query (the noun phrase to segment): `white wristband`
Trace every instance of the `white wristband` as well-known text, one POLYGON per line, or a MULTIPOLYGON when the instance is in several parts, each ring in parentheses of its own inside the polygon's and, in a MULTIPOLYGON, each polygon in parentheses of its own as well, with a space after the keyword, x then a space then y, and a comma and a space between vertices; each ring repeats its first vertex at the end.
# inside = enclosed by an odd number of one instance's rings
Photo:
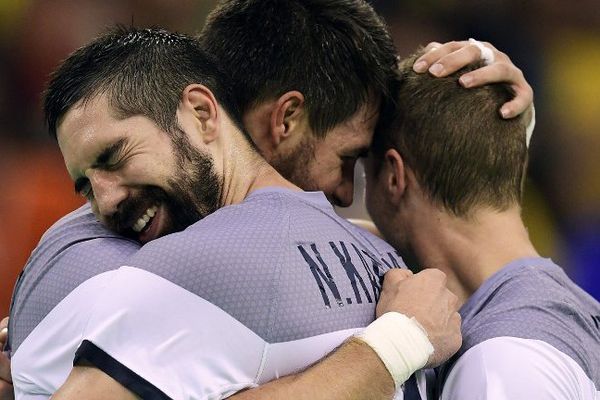
POLYGON ((355 336, 370 346, 378 355, 391 375, 397 389, 416 371, 424 367, 434 350, 433 346, 428 339, 425 331, 414 317, 410 318, 398 312, 389 312, 384 314, 369 325, 360 333, 355 336))

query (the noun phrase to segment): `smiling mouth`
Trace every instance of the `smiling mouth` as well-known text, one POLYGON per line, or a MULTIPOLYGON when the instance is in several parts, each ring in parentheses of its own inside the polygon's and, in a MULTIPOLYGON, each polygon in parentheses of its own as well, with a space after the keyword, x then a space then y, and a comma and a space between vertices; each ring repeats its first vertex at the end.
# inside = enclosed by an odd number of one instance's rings
POLYGON ((139 233, 143 231, 148 227, 155 216, 158 210, 158 206, 156 205, 147 209, 145 213, 133 224, 132 228, 134 232, 139 233))

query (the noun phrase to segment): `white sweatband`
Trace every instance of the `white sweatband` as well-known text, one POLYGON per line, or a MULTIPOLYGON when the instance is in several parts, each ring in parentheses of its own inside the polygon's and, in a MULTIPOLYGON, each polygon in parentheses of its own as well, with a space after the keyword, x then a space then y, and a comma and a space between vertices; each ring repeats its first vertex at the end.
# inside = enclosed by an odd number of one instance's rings
POLYGON ((531 106, 531 111, 532 111, 531 115, 531 119, 526 129, 526 147, 529 148, 530 141, 532 136, 536 121, 535 116, 535 109, 533 103, 531 106))
POLYGON ((389 312, 384 314, 369 325, 360 333, 355 336, 371 347, 378 355, 393 378, 397 390, 415 372, 425 366, 434 349, 424 330, 414 317, 410 318, 398 312, 389 312))
POLYGON ((481 53, 481 59, 484 63, 485 65, 489 65, 493 63, 495 58, 492 49, 491 49, 487 47, 482 43, 477 40, 471 38, 467 41, 472 44, 479 48, 479 49, 481 53))

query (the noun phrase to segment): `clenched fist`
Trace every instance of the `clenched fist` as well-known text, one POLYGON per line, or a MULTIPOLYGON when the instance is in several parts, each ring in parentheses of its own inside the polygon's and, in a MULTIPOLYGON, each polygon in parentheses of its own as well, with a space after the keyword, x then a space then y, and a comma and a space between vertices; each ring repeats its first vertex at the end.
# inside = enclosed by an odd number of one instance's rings
POLYGON ((460 331, 461 318, 458 312, 458 298, 446 288, 447 277, 442 271, 435 269, 426 269, 414 275, 409 270, 391 269, 385 275, 381 295, 376 310, 377 317, 387 312, 395 311, 416 319, 426 331, 429 339, 434 348, 434 352, 429 358, 426 368, 434 367, 442 363, 452 356, 460 347, 462 343, 462 337, 460 331))

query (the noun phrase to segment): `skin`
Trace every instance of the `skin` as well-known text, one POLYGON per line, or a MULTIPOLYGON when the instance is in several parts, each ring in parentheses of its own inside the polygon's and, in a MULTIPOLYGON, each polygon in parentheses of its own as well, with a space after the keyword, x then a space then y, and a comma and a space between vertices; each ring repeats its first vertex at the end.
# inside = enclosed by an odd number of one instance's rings
MULTIPOLYGON (((144 117, 114 118, 106 97, 100 96, 68 111, 58 127, 58 140, 68 170, 74 179, 86 176, 92 188, 94 209, 102 218, 119 208, 115 201, 123 201, 140 186, 151 185, 170 192, 168 176, 176 174, 176 157, 170 149, 157 148, 157 143, 169 136, 144 117), (97 164, 98 156, 121 141, 125 132, 130 139, 128 146, 121 151, 119 161, 108 166, 97 164)), ((215 162, 215 171, 220 178, 223 206, 238 203, 254 190, 271 185, 300 190, 276 173, 274 169, 251 150, 239 132, 232 133, 233 126, 226 120, 209 90, 200 85, 189 85, 182 95, 183 100, 178 110, 178 119, 183 130, 196 150, 208 153, 215 162), (197 109, 210 110, 203 114, 197 109)), ((394 384, 384 365, 370 347, 357 339, 351 339, 323 361, 301 373, 272 382, 255 390, 248 390, 231 397, 242 399, 275 399, 304 398, 309 399, 390 398, 394 391, 394 384)), ((394 272, 382 292, 382 302, 376 311, 380 314, 393 310, 423 320, 435 349, 431 362, 437 362, 438 357, 446 359, 460 347, 460 339, 451 343, 446 339, 438 344, 437 338, 460 338, 456 303, 444 284, 445 278, 441 279, 442 274, 425 274, 407 277, 405 272, 394 272), (409 305, 415 296, 426 292, 426 300, 409 305), (423 313, 435 310, 434 316, 429 318, 423 313), (398 293, 393 289, 397 285, 403 288, 398 293)), ((108 392, 113 399, 126 399, 135 398, 133 394, 99 370, 89 365, 79 365, 74 367, 66 383, 52 398, 58 399, 105 398, 108 392)), ((164 216, 168 210, 162 210, 155 215, 160 223, 164 216)))
MULTIPOLYGON (((132 224, 152 205, 158 207, 155 216, 149 221, 145 230, 137 234, 137 239, 146 242, 172 232, 175 211, 156 200, 149 201, 136 208, 126 207, 128 201, 139 196, 143 188, 155 188, 169 195, 174 192, 173 183, 180 172, 181 166, 170 135, 146 117, 140 116, 118 119, 111 111, 108 100, 104 94, 83 103, 79 103, 66 113, 57 130, 57 137, 67 170, 75 183, 82 183, 87 197, 94 213, 101 222, 111 227, 111 219, 124 208, 133 215, 123 215, 122 219, 132 224)), ((223 133, 234 129, 210 91, 202 85, 189 85, 184 92, 186 100, 180 104, 177 114, 180 127, 188 139, 191 152, 203 154, 212 161, 213 177, 200 176, 198 180, 214 179, 215 187, 207 186, 206 192, 213 190, 219 194, 217 207, 240 203, 251 191, 262 187, 274 185, 300 190, 294 185, 286 181, 256 154, 252 153, 241 134, 227 135, 223 133), (252 174, 234 174, 230 172, 240 168, 251 168, 257 171, 252 174), (252 156, 238 157, 235 151, 242 149, 252 156)), ((195 208, 198 219, 213 211, 200 199, 211 197, 209 193, 200 193, 185 206, 195 208)), ((194 174, 192 166, 183 165, 185 175, 194 174)))
MULTIPOLYGON (((459 80, 460 84, 464 87, 469 88, 482 86, 489 83, 502 82, 509 83, 515 94, 514 99, 502 105, 499 112, 503 118, 512 118, 525 112, 533 102, 533 90, 526 80, 521 70, 513 64, 508 56, 497 49, 490 42, 481 42, 487 47, 491 49, 494 55, 494 63, 462 75, 459 80)), ((428 72, 437 77, 442 77, 450 75, 466 65, 478 60, 481 55, 481 49, 467 41, 452 41, 442 44, 433 41, 425 47, 426 53, 415 61, 413 68, 415 72, 422 73, 428 72)))
MULTIPOLYGON (((302 174, 300 178, 290 179, 305 190, 323 190, 333 204, 349 207, 353 199, 353 172, 357 159, 366 153, 372 139, 377 117, 377 104, 367 104, 347 121, 333 128, 322 141, 315 139, 304 110, 304 98, 301 92, 292 91, 286 93, 279 98, 262 103, 247 112, 243 119, 244 124, 265 159, 279 170, 286 169, 284 164, 291 154, 305 154, 300 162, 302 174), (307 143, 313 144, 312 149, 308 154, 301 149, 307 147, 307 143)), ((508 82, 516 94, 514 99, 503 105, 500 112, 504 118, 510 118, 525 112, 533 103, 533 91, 521 72, 510 60, 507 55, 497 50, 490 43, 485 43, 494 53, 494 63, 461 76, 460 83, 466 87, 476 87, 495 82, 508 82)), ((414 68, 416 72, 433 74, 438 77, 448 76, 465 66, 480 59, 481 53, 480 49, 467 41, 442 43, 431 42, 426 48, 428 52, 415 61, 414 68), (434 73, 430 72, 433 65, 441 66, 434 73)))
POLYGON ((372 156, 365 162, 367 179, 366 203, 372 218, 387 240, 400 250, 410 255, 418 264, 427 268, 435 268, 445 273, 448 278, 448 286, 456 295, 461 306, 485 281, 510 261, 521 258, 540 257, 531 242, 520 215, 521 211, 519 204, 513 204, 505 211, 496 211, 486 207, 473 208, 468 217, 457 217, 431 201, 430 197, 422 188, 414 173, 396 150, 391 149, 386 152, 383 166, 379 174, 375 175, 372 156))
MULTIPOLYGON (((340 204, 350 204, 352 200, 353 184, 353 177, 345 171, 353 170, 356 160, 372 137, 373 129, 367 120, 357 130, 357 143, 344 148, 344 152, 339 152, 341 144, 347 144, 343 128, 335 135, 328 134, 328 142, 320 141, 315 148, 314 153, 309 162, 309 181, 317 182, 313 187, 323 190, 333 202, 340 204), (320 177, 327 177, 327 182, 320 182, 320 177), (321 160, 320 166, 316 164, 317 160, 321 160), (330 171, 324 175, 320 171, 330 171)), ((460 82, 467 87, 473 87, 496 81, 509 81, 515 90, 516 98, 502 107, 508 112, 501 114, 506 117, 512 117, 525 111, 531 104, 534 95, 519 69, 504 55, 487 43, 493 50, 497 62, 485 68, 463 75, 460 82)), ((263 154, 268 160, 290 151, 294 146, 286 148, 280 146, 281 143, 293 143, 296 147, 302 139, 295 137, 295 142, 288 141, 287 137, 280 108, 265 103, 256 107, 244 116, 244 123, 263 154)), ((439 64, 443 67, 434 75, 443 76, 450 74, 479 58, 480 52, 478 48, 465 42, 450 42, 442 45, 434 42, 426 47, 432 50, 416 61, 414 69, 418 72, 425 72, 434 64, 439 64)), ((10 372, 9 368, 0 368, 0 389, 7 386, 11 389, 5 396, 0 390, 0 399, 12 399, 12 385, 10 385, 10 372)), ((286 104, 284 99, 278 99, 275 105, 286 104)), ((309 136, 310 132, 307 129, 303 135, 309 136)), ((301 106, 303 102, 296 102, 301 106)))
MULTIPOLYGON (((11 376, 10 373, 10 362, 8 358, 4 353, 0 352, 0 399, 13 400, 14 396, 11 376)), ((3 347, 7 340, 8 334, 8 318, 5 318, 0 321, 0 351, 3 347)))
MULTIPOLYGON (((432 202, 430 197, 423 189, 415 174, 396 150, 391 149, 386 152, 382 170, 376 175, 373 167, 374 163, 372 157, 366 162, 367 186, 366 198, 367 206, 373 219, 386 238, 398 248, 410 253, 416 264, 426 268, 423 272, 435 269, 447 275, 447 286, 456 296, 458 304, 462 306, 486 281, 510 262, 519 259, 540 256, 529 239, 527 230, 521 218, 521 206, 515 202, 501 212, 484 206, 474 206, 466 217, 459 217, 445 210, 438 204, 432 202)), ((507 352, 509 363, 523 365, 533 371, 540 367, 527 364, 526 360, 507 352)), ((480 379, 509 380, 515 376, 512 370, 504 377, 495 373, 480 379)), ((478 383, 467 374, 463 383, 464 391, 478 383)), ((544 387, 535 388, 538 392, 543 392, 544 387)), ((485 398, 486 394, 480 393, 479 398, 485 398)))
POLYGON ((351 205, 353 198, 353 178, 355 164, 358 158, 367 153, 378 118, 378 103, 366 104, 347 120, 334 127, 322 138, 317 138, 309 125, 303 95, 299 92, 293 91, 282 95, 279 99, 267 102, 247 112, 243 119, 245 125, 264 158, 287 178, 305 190, 319 190, 324 192, 332 203, 342 207, 351 205))

